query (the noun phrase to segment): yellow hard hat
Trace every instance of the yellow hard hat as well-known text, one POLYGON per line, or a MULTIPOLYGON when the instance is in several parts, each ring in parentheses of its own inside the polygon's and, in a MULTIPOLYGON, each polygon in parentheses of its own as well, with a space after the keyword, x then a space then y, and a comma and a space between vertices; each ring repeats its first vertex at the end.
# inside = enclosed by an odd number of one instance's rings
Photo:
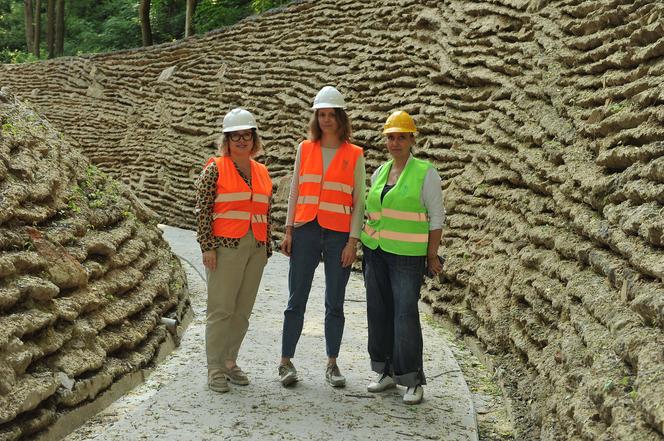
POLYGON ((407 112, 403 111, 394 111, 388 118, 384 125, 383 134, 394 133, 416 133, 417 129, 413 120, 411 116, 407 112))

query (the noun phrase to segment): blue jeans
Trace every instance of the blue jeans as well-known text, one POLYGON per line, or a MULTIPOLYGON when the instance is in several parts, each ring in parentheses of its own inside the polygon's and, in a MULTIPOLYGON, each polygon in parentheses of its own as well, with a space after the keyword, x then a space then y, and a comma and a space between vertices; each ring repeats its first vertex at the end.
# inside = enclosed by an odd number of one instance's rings
POLYGON ((371 360, 371 367, 376 373, 394 374, 396 383, 409 387, 426 383, 423 367, 423 342, 418 307, 419 296, 426 262, 425 256, 403 256, 387 252, 381 249, 372 250, 363 246, 363 268, 367 300, 368 332, 368 350, 371 360))
POLYGON ((288 305, 284 312, 284 318, 282 338, 282 357, 292 358, 302 331, 304 316, 314 274, 322 255, 325 272, 325 328, 326 350, 328 357, 336 358, 339 352, 345 321, 343 308, 345 296, 345 290, 350 274, 350 266, 344 269, 341 265, 341 254, 348 240, 349 233, 339 232, 320 227, 316 219, 303 225, 293 229, 289 273, 289 294, 288 305))

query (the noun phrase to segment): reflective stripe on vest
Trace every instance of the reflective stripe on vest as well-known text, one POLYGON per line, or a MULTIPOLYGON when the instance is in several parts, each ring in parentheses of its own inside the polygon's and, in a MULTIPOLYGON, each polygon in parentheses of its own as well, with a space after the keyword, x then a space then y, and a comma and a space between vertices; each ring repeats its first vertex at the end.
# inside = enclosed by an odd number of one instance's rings
POLYGON ((251 219, 252 221, 252 223, 263 223, 267 224, 268 220, 268 216, 266 215, 258 214, 254 214, 251 219))
POLYGON ((363 150, 359 147, 346 142, 339 147, 323 178, 323 162, 320 142, 304 141, 301 146, 300 159, 300 174, 298 178, 298 197, 295 212, 295 223, 305 223, 317 218, 320 225, 325 228, 336 231, 349 232, 353 202, 353 195, 355 166, 359 157, 363 154, 363 150))
POLYGON ((426 255, 428 245, 429 231, 428 215, 421 201, 421 192, 428 169, 433 166, 428 162, 411 158, 401 174, 395 186, 389 190, 381 202, 381 194, 388 178, 393 161, 388 161, 380 170, 367 195, 366 212, 368 219, 361 234, 361 242, 371 249, 375 249, 379 246, 385 251, 400 255, 417 256, 426 255))
POLYGON ((267 240, 268 207, 272 191, 272 184, 265 166, 255 161, 251 160, 251 189, 246 183, 229 157, 213 158, 217 166, 219 174, 213 214, 213 234, 219 237, 240 238, 248 233, 250 226, 256 240, 263 242, 267 240))
POLYGON ((402 220, 421 221, 428 221, 429 219, 427 213, 421 213, 409 212, 400 210, 396 210, 387 208, 383 208, 382 212, 377 212, 367 213, 369 219, 374 220, 380 220, 383 216, 389 218, 402 220))
POLYGON ((299 183, 310 183, 308 182, 319 183, 322 179, 322 175, 318 174, 308 174, 304 175, 299 176, 299 183))
POLYGON ((363 232, 374 238, 379 240, 381 238, 397 241, 419 243, 428 243, 428 233, 409 233, 397 232, 383 229, 380 232, 375 230, 369 226, 365 225, 363 232))
POLYGON ((298 195, 297 204, 311 204, 318 205, 319 201, 319 197, 317 196, 299 196, 298 195))
POLYGON ((326 182, 328 181, 324 182, 322 187, 323 189, 339 191, 347 194, 352 195, 353 188, 352 186, 341 183, 335 182, 326 182))
POLYGON ((330 203, 326 202, 320 202, 319 206, 319 210, 323 210, 328 211, 335 213, 341 213, 349 215, 352 213, 352 207, 346 206, 346 205, 330 203))
POLYGON ((215 202, 229 202, 247 200, 251 198, 251 192, 237 192, 235 193, 217 194, 216 199, 215 197, 215 202))
POLYGON ((244 211, 228 211, 221 213, 213 213, 213 219, 229 219, 248 220, 250 219, 251 213, 244 211))
POLYGON ((252 199, 255 202, 266 204, 269 204, 269 196, 264 194, 262 194, 254 193, 252 199))

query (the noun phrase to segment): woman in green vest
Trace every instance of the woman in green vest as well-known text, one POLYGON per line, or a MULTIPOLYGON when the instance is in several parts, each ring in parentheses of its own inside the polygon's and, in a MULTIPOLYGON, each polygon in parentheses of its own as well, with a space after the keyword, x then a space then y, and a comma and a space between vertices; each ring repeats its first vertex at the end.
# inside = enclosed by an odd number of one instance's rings
POLYGON ((442 271, 442 264, 438 258, 438 247, 440 243, 444 218, 440 177, 431 163, 412 157, 411 149, 415 142, 416 127, 412 118, 405 111, 395 111, 386 121, 383 132, 391 159, 376 170, 371 178, 371 185, 366 202, 367 221, 362 232, 364 278, 367 296, 368 330, 368 347, 372 368, 379 376, 367 386, 368 392, 382 392, 399 384, 407 388, 402 400, 407 404, 417 404, 422 401, 425 379, 422 357, 423 346, 418 307, 419 296, 425 268, 435 276, 442 271))

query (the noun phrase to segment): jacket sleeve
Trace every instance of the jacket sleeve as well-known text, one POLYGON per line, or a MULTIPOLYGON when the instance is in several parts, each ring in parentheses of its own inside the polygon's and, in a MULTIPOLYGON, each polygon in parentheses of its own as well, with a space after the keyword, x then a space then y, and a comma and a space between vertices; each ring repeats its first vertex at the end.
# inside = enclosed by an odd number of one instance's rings
POLYGON ((365 209, 366 185, 366 175, 364 154, 363 154, 358 158, 354 172, 354 179, 355 185, 353 191, 353 209, 351 217, 351 224, 350 237, 359 238, 363 226, 365 209))
POLYGON ((295 211, 299 194, 299 180, 300 162, 302 143, 298 144, 294 166, 293 174, 291 182, 288 200, 288 205, 286 221, 286 226, 294 226, 295 211))
POLYGON ((196 208, 197 230, 197 240, 200 246, 202 252, 209 251, 215 249, 219 246, 218 240, 213 234, 212 226, 214 203, 216 196, 216 182, 218 178, 218 171, 216 163, 212 162, 203 170, 196 183, 196 208))
POLYGON ((441 187, 441 179, 433 166, 428 171, 424 181, 421 196, 421 201, 426 208, 429 218, 429 231, 434 230, 441 229, 445 221, 445 212, 443 202, 441 187))

